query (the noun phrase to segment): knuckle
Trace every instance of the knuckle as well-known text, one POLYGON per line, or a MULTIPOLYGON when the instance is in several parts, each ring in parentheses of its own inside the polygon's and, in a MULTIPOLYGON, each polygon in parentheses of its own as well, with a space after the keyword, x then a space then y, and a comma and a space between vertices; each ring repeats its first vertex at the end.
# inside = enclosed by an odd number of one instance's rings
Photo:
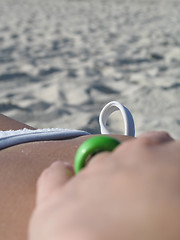
POLYGON ((136 140, 131 140, 122 144, 120 147, 118 147, 115 153, 115 156, 119 163, 128 167, 141 164, 145 164, 149 158, 152 154, 151 148, 147 146, 149 146, 149 140, 147 139, 134 139, 136 140))
POLYGON ((138 139, 132 139, 127 141, 126 141, 119 145, 114 151, 114 153, 120 154, 122 152, 127 152, 127 153, 132 149, 133 149, 137 140, 138 139))
POLYGON ((97 173, 98 172, 104 172, 106 168, 107 168, 109 164, 108 163, 109 156, 112 154, 108 152, 103 152, 101 153, 100 153, 92 157, 87 164, 82 172, 83 173, 86 175, 89 174, 97 173))
POLYGON ((152 138, 148 137, 141 137, 143 138, 139 138, 137 141, 139 145, 143 147, 147 147, 151 145, 152 143, 152 138))
POLYGON ((147 146, 153 145, 160 144, 167 142, 174 140, 173 139, 168 133, 164 131, 160 131, 156 132, 155 131, 153 132, 148 132, 141 135, 138 139, 138 140, 142 145, 147 146))
POLYGON ((49 173, 48 169, 47 169, 43 170, 43 171, 39 177, 38 176, 37 182, 37 186, 39 186, 45 182, 46 182, 48 177, 49 173))

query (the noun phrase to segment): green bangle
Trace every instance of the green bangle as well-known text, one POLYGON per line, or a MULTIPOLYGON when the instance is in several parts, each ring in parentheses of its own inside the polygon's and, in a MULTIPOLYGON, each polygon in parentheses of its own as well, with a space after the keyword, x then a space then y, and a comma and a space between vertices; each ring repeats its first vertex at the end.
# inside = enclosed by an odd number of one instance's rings
POLYGON ((110 152, 114 150, 120 143, 118 140, 108 136, 100 135, 102 136, 96 136, 89 139, 84 142, 78 149, 75 156, 74 163, 74 170, 76 174, 86 165, 86 162, 89 157, 103 151, 108 151, 110 152))

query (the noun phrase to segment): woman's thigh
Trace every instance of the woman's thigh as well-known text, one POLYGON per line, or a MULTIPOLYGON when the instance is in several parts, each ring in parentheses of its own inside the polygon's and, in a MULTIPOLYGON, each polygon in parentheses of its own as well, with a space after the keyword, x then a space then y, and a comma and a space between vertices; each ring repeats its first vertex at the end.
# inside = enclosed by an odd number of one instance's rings
MULTIPOLYGON (((0 151, 0 227, 0 233, 1 239, 12 240, 23 240, 27 239, 27 228, 30 215, 35 204, 35 200, 36 182, 41 172, 53 162, 59 160, 68 162, 73 164, 74 156, 77 149, 81 143, 91 136, 83 136, 71 140, 51 141, 37 142, 22 144, 12 147, 0 151)), ((3 126, 3 130, 23 128, 25 127, 29 128, 31 127, 15 121, 4 116, 0 116, 0 125, 3 126)), ((114 136, 123 142, 129 138, 122 136, 114 136)))
POLYGON ((14 130, 26 128, 31 129, 36 129, 28 125, 15 120, 8 117, 2 114, 0 114, 0 130, 10 130, 10 129, 14 130))

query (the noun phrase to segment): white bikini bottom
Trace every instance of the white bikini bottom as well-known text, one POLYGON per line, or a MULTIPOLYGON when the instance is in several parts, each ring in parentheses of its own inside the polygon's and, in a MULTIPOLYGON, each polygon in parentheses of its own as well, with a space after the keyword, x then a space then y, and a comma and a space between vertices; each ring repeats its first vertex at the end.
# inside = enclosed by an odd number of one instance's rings
MULTIPOLYGON (((12 130, 4 131, 0 131, 0 150, 12 146, 23 143, 39 141, 58 140, 73 139, 71 138, 79 137, 85 135, 90 135, 90 133, 80 130, 63 129, 59 128, 38 129, 34 130, 27 129, 25 128, 26 129, 12 130)), ((106 125, 108 117, 116 110, 120 110, 121 113, 123 117, 124 125, 124 135, 130 136, 134 137, 135 133, 134 125, 134 121, 132 116, 129 110, 118 102, 114 101, 109 103, 102 109, 102 110, 99 116, 99 121, 101 132, 101 134, 109 134, 109 132, 106 125)))

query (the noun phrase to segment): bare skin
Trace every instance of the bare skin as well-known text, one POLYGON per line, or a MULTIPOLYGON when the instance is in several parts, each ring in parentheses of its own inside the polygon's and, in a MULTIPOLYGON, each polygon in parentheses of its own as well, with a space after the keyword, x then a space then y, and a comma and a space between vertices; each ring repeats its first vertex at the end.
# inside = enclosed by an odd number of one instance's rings
POLYGON ((147 133, 135 140, 127 141, 118 147, 111 153, 104 153, 96 155, 90 162, 78 175, 74 176, 67 166, 58 161, 45 170, 41 175, 38 181, 37 187, 36 206, 30 222, 29 233, 29 240, 57 240, 61 239, 66 240, 107 240, 112 239, 117 240, 121 239, 126 240, 180 240, 180 141, 174 141, 167 133, 147 133))
MULTIPOLYGON (((79 145, 91 136, 83 136, 75 139, 62 141, 56 141, 38 142, 22 144, 2 150, 0 152, 0 224, 0 233, 1 239, 12 240, 27 240, 27 231, 29 219, 34 208, 35 204, 36 181, 43 170, 49 166, 52 163, 56 161, 63 161, 68 162, 72 165, 75 153, 79 145)), ((27 128, 33 129, 33 128, 25 124, 16 121, 0 114, 0 130, 18 129, 27 128)), ((114 136, 123 142, 128 139, 128 137, 122 136, 114 136)))
MULTIPOLYGON (((180 239, 180 205, 179 183, 180 169, 180 141, 175 141, 165 133, 149 133, 135 140, 125 141, 129 139, 123 136, 114 136, 124 143, 111 154, 104 153, 96 155, 81 173, 74 177, 72 172, 64 161, 72 165, 75 152, 80 144, 89 136, 63 141, 54 141, 23 144, 0 151, 0 235, 2 239, 11 240, 44 240, 48 239, 89 240, 123 239, 134 240, 161 240, 180 239), (29 220, 33 210, 33 213, 29 227, 29 237, 27 233, 29 220), (37 191, 36 196, 36 183, 39 176, 37 191), (53 162, 57 163, 47 168, 53 162)), ((0 125, 3 130, 24 128, 28 126, 0 115, 0 125)))

